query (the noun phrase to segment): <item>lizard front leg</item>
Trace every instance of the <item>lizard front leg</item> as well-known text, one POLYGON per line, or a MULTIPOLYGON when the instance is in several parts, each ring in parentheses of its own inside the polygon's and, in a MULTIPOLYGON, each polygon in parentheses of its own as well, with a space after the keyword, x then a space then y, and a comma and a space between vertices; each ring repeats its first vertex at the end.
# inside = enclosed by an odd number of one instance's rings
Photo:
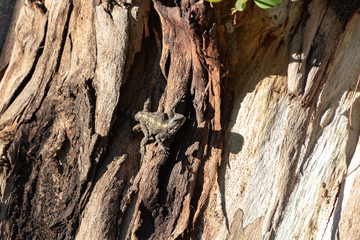
POLYGON ((138 124, 136 125, 132 128, 133 133, 134 132, 138 132, 142 131, 141 126, 141 124, 138 124))
POLYGON ((140 148, 140 152, 142 157, 144 157, 145 152, 146 148, 146 145, 149 139, 149 137, 150 135, 147 127, 144 123, 140 123, 141 128, 144 134, 144 136, 142 140, 141 139, 140 148))
POLYGON ((167 138, 171 136, 167 133, 160 133, 156 135, 155 138, 161 149, 164 154, 169 155, 168 148, 166 147, 161 139, 163 138, 167 138))

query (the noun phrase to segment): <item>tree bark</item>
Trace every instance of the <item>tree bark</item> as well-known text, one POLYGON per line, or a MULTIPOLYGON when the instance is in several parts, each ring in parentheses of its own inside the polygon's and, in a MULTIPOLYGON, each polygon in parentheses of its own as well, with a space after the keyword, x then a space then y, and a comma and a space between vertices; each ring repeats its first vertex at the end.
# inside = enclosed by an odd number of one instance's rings
POLYGON ((13 30, 15 36, 11 53, 2 50, 0 76, 0 199, 1 239, 356 239, 360 237, 357 221, 360 215, 356 204, 359 194, 356 180, 359 155, 360 107, 357 83, 360 71, 360 4, 353 1, 314 0, 307 2, 284 2, 274 9, 262 10, 249 2, 246 11, 230 15, 233 2, 225 1, 213 6, 207 2, 154 0, 112 1, 108 0, 38 1, 25 1, 13 30), (175 99, 184 94, 186 100, 175 109, 186 117, 186 122, 176 134, 165 140, 170 155, 163 154, 155 140, 146 144, 146 155, 142 157, 139 152, 142 135, 131 130, 135 122, 124 113, 129 109, 140 110, 149 97, 151 111, 167 112, 175 99))

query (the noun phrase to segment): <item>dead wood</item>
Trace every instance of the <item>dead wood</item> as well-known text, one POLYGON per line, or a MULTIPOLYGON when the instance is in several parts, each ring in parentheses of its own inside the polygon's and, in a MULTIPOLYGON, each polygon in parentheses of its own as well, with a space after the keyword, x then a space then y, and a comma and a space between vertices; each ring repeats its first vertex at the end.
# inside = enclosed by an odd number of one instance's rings
POLYGON ((358 138, 360 129, 360 115, 356 81, 359 75, 359 55, 355 53, 359 46, 359 5, 351 2, 339 7, 337 1, 317 0, 309 2, 284 2, 277 8, 262 11, 250 2, 245 12, 230 15, 231 1, 212 6, 203 1, 128 0, 124 1, 98 0, 39 1, 27 0, 23 4, 13 23, 4 46, 11 46, 0 57, 0 230, 2 239, 281 239, 286 237, 309 239, 315 236, 334 236, 334 229, 349 229, 356 238, 350 211, 357 204, 345 196, 358 196, 357 192, 347 195, 354 181, 358 138), (142 158, 139 152, 143 132, 131 131, 135 123, 126 113, 142 110, 144 103, 154 112, 167 112, 177 98, 184 95, 186 100, 176 106, 175 112, 185 115, 186 121, 179 131, 163 141, 169 149, 169 155, 164 154, 153 138, 146 146, 146 155, 142 158), (350 175, 345 175, 348 168, 353 170, 350 175), (286 222, 297 222, 292 227, 286 222))

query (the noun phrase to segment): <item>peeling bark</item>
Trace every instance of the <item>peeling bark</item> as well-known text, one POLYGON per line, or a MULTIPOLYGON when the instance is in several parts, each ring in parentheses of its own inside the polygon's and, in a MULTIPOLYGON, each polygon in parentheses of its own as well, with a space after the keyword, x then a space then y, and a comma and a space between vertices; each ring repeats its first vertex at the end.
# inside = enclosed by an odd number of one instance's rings
MULTIPOLYGON (((189 92, 193 98, 188 121, 185 127, 185 132, 196 132, 195 136, 186 136, 187 142, 181 142, 178 154, 174 151, 167 160, 164 156, 156 154, 149 155, 145 160, 135 180, 137 197, 134 210, 135 219, 131 221, 131 227, 126 238, 174 239, 181 235, 195 222, 205 203, 212 185, 214 183, 218 165, 221 158, 220 90, 220 61, 216 43, 216 28, 208 23, 209 17, 203 4, 193 4, 183 1, 180 6, 167 6, 160 2, 153 2, 160 17, 162 28, 162 53, 160 61, 160 68, 167 81, 166 94, 163 101, 166 110, 177 96, 185 92, 189 92), (197 180, 202 171, 209 174, 203 183, 200 197, 194 194, 197 180), (197 208, 195 212, 191 212, 191 201, 195 202, 197 208), (205 164, 200 163, 200 159, 205 159, 205 164)), ((157 151, 151 148, 152 153, 157 151)))
POLYGON ((57 2, 24 1, 15 27, 9 31, 15 34, 11 56, 3 50, 0 61, 0 226, 2 239, 287 239, 355 239, 359 237, 355 222, 359 215, 356 208, 359 156, 360 108, 356 83, 360 72, 359 45, 359 3, 348 1, 342 5, 338 1, 316 0, 308 2, 283 2, 276 8, 262 11, 251 2, 243 13, 229 14, 233 3, 224 1, 212 7, 207 1, 193 1, 135 0, 126 2, 105 0, 98 1, 78 0, 57 2), (186 122, 177 133, 164 141, 170 151, 167 157, 154 140, 146 144, 146 154, 142 159, 139 152, 142 133, 132 131, 133 121, 124 113, 142 109, 145 101, 152 111, 166 112, 177 97, 184 94, 186 100, 176 107, 176 112, 186 116, 186 122))

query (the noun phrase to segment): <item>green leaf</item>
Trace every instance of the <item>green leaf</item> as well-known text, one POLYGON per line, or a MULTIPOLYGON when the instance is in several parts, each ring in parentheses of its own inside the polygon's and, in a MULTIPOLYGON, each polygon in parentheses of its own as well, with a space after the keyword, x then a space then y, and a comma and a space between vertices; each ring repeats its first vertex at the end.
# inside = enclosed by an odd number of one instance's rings
POLYGON ((231 14, 235 14, 238 10, 235 8, 231 8, 231 14))
POLYGON ((235 8, 230 9, 232 10, 232 14, 233 14, 237 11, 242 11, 246 8, 246 4, 247 0, 237 0, 235 6, 235 8))
POLYGON ((276 6, 282 2, 282 0, 254 0, 255 4, 259 7, 265 9, 271 8, 276 6))

